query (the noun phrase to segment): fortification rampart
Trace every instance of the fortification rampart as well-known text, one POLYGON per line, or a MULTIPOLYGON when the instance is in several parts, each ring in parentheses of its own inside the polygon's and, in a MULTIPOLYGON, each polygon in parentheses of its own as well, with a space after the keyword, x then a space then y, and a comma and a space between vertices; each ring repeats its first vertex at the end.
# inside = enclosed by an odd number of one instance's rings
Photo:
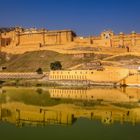
POLYGON ((117 83, 121 81, 123 79, 129 75, 129 71, 128 69, 113 67, 104 67, 106 68, 102 71, 94 70, 72 70, 64 71, 66 70, 62 71, 64 70, 56 71, 51 71, 49 75, 49 80, 55 80, 53 81, 64 80, 72 80, 85 81, 89 81, 103 83, 117 83))
POLYGON ((38 47, 42 49, 45 47, 50 48, 54 46, 64 45, 66 50, 67 49, 72 46, 75 48, 78 46, 82 46, 99 47, 110 47, 127 48, 127 52, 131 47, 131 51, 133 48, 140 47, 140 34, 133 32, 129 34, 125 34, 121 32, 119 35, 115 34, 111 31, 105 31, 101 33, 101 34, 97 36, 93 36, 83 37, 77 36, 75 32, 71 30, 59 30, 51 31, 43 29, 42 30, 32 29, 24 29, 16 28, 16 29, 9 32, 0 33, 0 41, 1 51, 9 53, 23 53, 29 51, 35 51, 39 50, 38 47), (17 50, 18 51, 13 51, 13 49, 17 49, 17 50), (25 46, 29 46, 26 49, 25 46), (31 47, 34 46, 33 48, 31 47), (17 48, 22 48, 20 49, 17 48))

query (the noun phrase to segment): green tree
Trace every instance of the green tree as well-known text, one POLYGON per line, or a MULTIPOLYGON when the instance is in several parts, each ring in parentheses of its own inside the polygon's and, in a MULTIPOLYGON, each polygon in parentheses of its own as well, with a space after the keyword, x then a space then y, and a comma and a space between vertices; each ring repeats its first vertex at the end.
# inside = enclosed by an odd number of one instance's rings
POLYGON ((50 64, 50 69, 53 70, 62 70, 62 66, 60 61, 56 61, 50 64))
POLYGON ((43 74, 43 72, 42 68, 39 68, 35 71, 39 74, 43 74))

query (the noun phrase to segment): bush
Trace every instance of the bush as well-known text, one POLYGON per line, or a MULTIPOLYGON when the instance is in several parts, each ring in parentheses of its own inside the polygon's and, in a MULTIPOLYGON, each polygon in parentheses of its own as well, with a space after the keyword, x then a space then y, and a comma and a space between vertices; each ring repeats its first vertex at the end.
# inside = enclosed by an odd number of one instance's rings
POLYGON ((61 62, 57 61, 54 62, 50 64, 50 69, 53 70, 61 70, 62 68, 61 62))
POLYGON ((42 68, 39 68, 35 71, 39 74, 43 74, 43 72, 42 68))

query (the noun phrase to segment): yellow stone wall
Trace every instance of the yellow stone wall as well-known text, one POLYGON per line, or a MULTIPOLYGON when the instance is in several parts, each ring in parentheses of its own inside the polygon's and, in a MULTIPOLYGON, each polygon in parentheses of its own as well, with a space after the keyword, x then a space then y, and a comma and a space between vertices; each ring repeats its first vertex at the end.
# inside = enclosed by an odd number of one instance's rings
POLYGON ((136 34, 135 32, 130 33, 132 34, 127 34, 121 33, 117 35, 115 34, 111 31, 104 31, 106 32, 102 32, 101 35, 97 36, 83 37, 75 37, 74 42, 78 44, 79 45, 91 45, 91 44, 96 47, 100 46, 103 47, 118 47, 120 44, 120 46, 124 46, 133 47, 140 46, 140 34, 136 34))
POLYGON ((126 79, 126 83, 130 85, 140 85, 140 74, 138 73, 133 75, 132 75, 127 78, 126 79))
POLYGON ((75 33, 73 31, 69 30, 59 30, 53 31, 43 30, 45 31, 36 30, 20 31, 15 30, 13 31, 8 32, 4 33, 1 33, 0 38, 0 45, 6 47, 6 46, 10 46, 13 45, 13 48, 17 43, 19 46, 22 45, 29 44, 27 45, 39 43, 43 45, 47 45, 49 44, 53 45, 57 44, 58 45, 73 41, 74 36, 75 38, 75 33), (1 42, 5 40, 3 39, 9 39, 10 38, 11 40, 10 44, 7 45, 7 41, 4 42, 6 43, 2 45, 1 42))
POLYGON ((20 45, 22 45, 29 44, 27 45, 33 44, 42 43, 43 42, 43 38, 41 34, 22 34, 24 35, 20 35, 20 45))
MULTIPOLYGON (((30 29, 23 31, 25 30, 20 30, 16 29, 16 30, 0 34, 0 46, 5 48, 9 48, 10 46, 10 50, 7 52, 9 53, 11 49, 11 54, 14 47, 15 49, 17 45, 18 46, 22 48, 24 45, 28 45, 28 48, 25 49, 28 49, 23 52, 25 52, 30 50, 30 45, 34 44, 38 45, 39 44, 42 46, 52 46, 57 45, 57 46, 61 45, 65 45, 65 49, 66 49, 71 46, 72 43, 74 43, 75 47, 78 46, 82 46, 101 47, 119 47, 117 46, 125 47, 127 46, 132 49, 131 50, 135 47, 140 47, 140 34, 133 32, 129 34, 127 34, 121 33, 117 35, 115 34, 111 31, 105 31, 100 34, 101 35, 95 36, 84 37, 76 36, 76 35, 73 31, 69 30, 58 30, 54 31, 30 29)), ((37 49, 35 46, 34 51, 38 50, 37 49)), ((1 49, 4 50, 6 53, 6 49, 1 49)), ((17 51, 20 53, 20 50, 17 51)))
POLYGON ((102 71, 92 70, 71 70, 67 71, 63 70, 57 71, 51 71, 49 75, 49 79, 52 80, 79 80, 83 81, 84 79, 84 81, 88 80, 86 81, 101 82, 117 82, 121 81, 121 80, 129 75, 129 70, 127 69, 115 67, 104 67, 106 68, 102 71))
POLYGON ((15 31, 9 31, 11 32, 2 33, 0 36, 0 46, 13 46, 11 45, 15 46, 16 46, 16 45, 18 38, 15 31))

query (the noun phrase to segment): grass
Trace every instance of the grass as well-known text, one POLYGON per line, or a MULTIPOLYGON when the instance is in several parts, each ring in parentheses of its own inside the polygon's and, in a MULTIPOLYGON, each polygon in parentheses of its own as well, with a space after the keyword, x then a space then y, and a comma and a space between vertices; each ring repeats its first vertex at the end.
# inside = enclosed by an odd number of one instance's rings
POLYGON ((97 59, 102 59, 108 56, 106 55, 96 55, 92 56, 89 58, 79 58, 72 56, 74 55, 68 54, 61 54, 56 52, 50 51, 35 51, 33 52, 29 52, 19 55, 11 55, 1 54, 0 57, 0 67, 5 66, 7 67, 7 70, 4 71, 8 72, 35 72, 39 67, 43 69, 43 71, 49 71, 50 69, 50 63, 54 62, 55 61, 59 61, 62 63, 63 69, 67 69, 76 65, 80 64, 84 62, 88 62, 93 61, 97 59), (9 60, 6 59, 8 55, 9 59, 10 58, 9 60))

